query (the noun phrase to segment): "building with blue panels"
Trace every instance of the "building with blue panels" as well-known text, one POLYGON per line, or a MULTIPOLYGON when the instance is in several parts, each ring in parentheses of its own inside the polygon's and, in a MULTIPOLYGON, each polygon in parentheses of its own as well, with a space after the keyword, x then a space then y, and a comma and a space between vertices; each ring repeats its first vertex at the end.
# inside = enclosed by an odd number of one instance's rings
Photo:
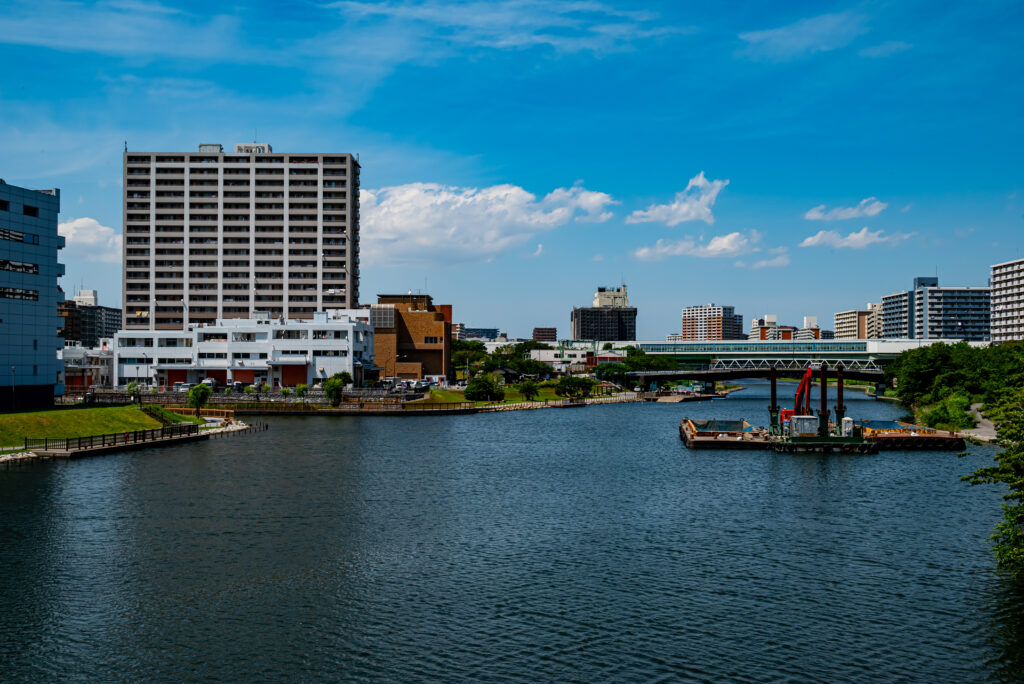
POLYGON ((63 363, 58 360, 57 350, 64 345, 58 334, 60 323, 56 307, 65 299, 58 286, 58 278, 64 274, 64 265, 58 262, 58 252, 65 244, 64 238, 58 235, 57 222, 60 205, 59 190, 33 190, 10 185, 0 180, 0 411, 23 410, 52 406, 54 394, 63 394, 63 363))

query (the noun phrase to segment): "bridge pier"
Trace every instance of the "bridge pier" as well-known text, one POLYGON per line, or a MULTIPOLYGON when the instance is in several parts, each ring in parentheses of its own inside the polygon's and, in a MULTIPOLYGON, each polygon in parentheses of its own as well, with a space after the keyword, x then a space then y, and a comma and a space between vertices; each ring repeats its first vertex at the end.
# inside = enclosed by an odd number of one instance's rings
POLYGON ((779 421, 780 409, 777 403, 777 383, 776 368, 773 364, 770 369, 770 395, 769 418, 769 434, 778 436, 781 432, 779 421))
POLYGON ((821 408, 818 412, 819 422, 818 433, 819 437, 825 438, 829 437, 828 421, 830 413, 827 407, 827 373, 826 366, 823 362, 820 366, 820 404, 821 408))
POLYGON ((840 363, 837 368, 837 404, 835 408, 836 435, 842 435, 842 422, 845 415, 845 407, 843 399, 844 391, 844 384, 843 367, 840 363))

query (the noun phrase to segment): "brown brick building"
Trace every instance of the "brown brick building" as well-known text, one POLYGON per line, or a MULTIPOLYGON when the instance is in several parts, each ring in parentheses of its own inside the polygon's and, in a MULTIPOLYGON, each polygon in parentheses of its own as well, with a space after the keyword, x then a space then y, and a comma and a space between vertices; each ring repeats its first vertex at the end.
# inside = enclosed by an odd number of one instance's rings
POLYGON ((409 379, 419 379, 429 376, 454 377, 451 358, 451 305, 435 305, 430 295, 420 294, 401 295, 378 295, 378 303, 371 306, 371 323, 374 328, 375 353, 374 362, 380 369, 380 377, 397 377, 409 379))

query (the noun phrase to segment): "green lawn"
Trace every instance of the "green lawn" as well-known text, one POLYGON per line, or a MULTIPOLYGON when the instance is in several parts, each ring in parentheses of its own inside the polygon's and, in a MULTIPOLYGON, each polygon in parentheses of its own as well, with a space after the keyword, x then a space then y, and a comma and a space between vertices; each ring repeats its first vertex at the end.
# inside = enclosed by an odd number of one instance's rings
POLYGON ((0 446, 13 446, 24 443, 24 437, 48 437, 53 438, 72 437, 107 434, 138 430, 159 428, 161 423, 143 413, 138 407, 129 406, 55 410, 0 415, 0 446))
MULTIPOLYGON (((206 421, 193 415, 189 416, 184 416, 168 411, 157 405, 147 405, 150 409, 154 410, 164 417, 165 420, 178 423, 191 423, 199 425, 205 425, 206 421)), ((194 412, 194 409, 185 409, 194 412)))
MULTIPOLYGON (((423 401, 408 404, 412 407, 422 403, 451 403, 467 401, 462 391, 433 388, 430 392, 429 398, 423 401)), ((535 401, 542 404, 545 400, 560 401, 564 398, 555 395, 554 386, 541 386, 535 401)), ((505 386, 505 397, 502 403, 518 403, 527 401, 513 386, 505 386)), ((473 402, 477 404, 487 404, 491 402, 473 402)))

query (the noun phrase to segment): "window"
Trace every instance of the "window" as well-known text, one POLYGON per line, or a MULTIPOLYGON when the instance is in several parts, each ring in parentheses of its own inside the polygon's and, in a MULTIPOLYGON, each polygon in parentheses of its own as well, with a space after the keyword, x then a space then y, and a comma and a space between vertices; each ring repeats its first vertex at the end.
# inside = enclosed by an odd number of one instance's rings
POLYGON ((0 287, 0 298, 31 301, 38 301, 39 295, 38 291, 29 289, 6 287, 0 287))
POLYGON ((34 206, 28 205, 23 205, 23 214, 27 216, 38 217, 39 213, 39 208, 34 206))
POLYGON ((439 342, 439 338, 437 337, 425 337, 424 339, 424 343, 427 344, 438 344, 439 342))
POLYGON ((33 274, 37 275, 39 272, 39 268, 38 264, 33 264, 25 262, 16 261, 5 259, 0 259, 0 270, 9 271, 20 273, 33 274))
POLYGON ((9 202, 6 200, 0 200, 0 210, 7 211, 9 211, 9 202))
POLYGON ((33 365, 33 376, 38 376, 38 365, 33 365))
POLYGON ((38 350, 38 341, 39 340, 35 339, 33 341, 33 350, 38 350))

